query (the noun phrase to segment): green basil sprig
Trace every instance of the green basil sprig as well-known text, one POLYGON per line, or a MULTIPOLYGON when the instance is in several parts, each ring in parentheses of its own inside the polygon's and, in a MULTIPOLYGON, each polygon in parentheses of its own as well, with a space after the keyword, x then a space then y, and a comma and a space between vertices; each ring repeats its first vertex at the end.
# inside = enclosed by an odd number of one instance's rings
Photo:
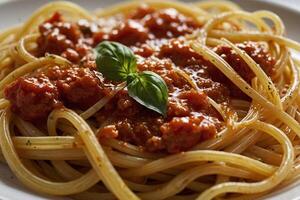
POLYGON ((106 78, 113 81, 126 81, 129 96, 136 100, 140 104, 165 116, 167 111, 168 89, 163 79, 157 74, 153 72, 149 71, 137 72, 137 63, 136 58, 133 52, 127 47, 121 44, 116 42, 104 41, 97 45, 95 49, 96 59, 97 68, 103 75, 106 78))

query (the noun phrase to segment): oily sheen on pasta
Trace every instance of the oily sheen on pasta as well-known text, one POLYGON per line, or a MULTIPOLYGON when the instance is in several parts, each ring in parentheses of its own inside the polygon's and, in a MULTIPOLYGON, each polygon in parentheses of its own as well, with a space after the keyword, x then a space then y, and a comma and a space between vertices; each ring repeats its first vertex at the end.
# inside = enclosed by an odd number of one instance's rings
POLYGON ((7 164, 19 180, 27 187, 39 193, 69 197, 75 199, 121 199, 125 200, 144 199, 200 200, 219 199, 255 199, 275 191, 297 180, 300 172, 299 157, 300 131, 299 61, 292 57, 290 51, 300 52, 300 44, 287 38, 284 24, 276 14, 265 10, 249 12, 232 3, 224 1, 205 1, 191 4, 173 1, 131 1, 90 12, 72 3, 66 2, 53 2, 38 9, 22 24, 0 32, 0 134, 1 160, 7 164), (126 77, 120 67, 124 64, 129 68, 126 77), (166 106, 156 102, 158 97, 166 101, 166 106))

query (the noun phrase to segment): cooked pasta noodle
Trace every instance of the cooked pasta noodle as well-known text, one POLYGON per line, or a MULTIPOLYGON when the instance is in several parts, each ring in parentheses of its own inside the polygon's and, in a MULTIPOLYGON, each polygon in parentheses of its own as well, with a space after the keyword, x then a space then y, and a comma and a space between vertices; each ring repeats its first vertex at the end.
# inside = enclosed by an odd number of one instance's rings
MULTIPOLYGON (((300 112, 299 73, 300 62, 291 55, 290 50, 300 51, 300 44, 286 37, 285 25, 276 14, 269 11, 247 12, 234 3, 223 1, 208 1, 188 4, 174 1, 137 1, 127 2, 100 9, 92 13, 70 2, 54 2, 41 7, 24 23, 0 32, 0 107, 1 111, 0 130, 1 161, 6 162, 18 179, 29 188, 37 192, 53 195, 68 196, 75 199, 186 199, 208 200, 213 199, 255 199, 275 191, 296 181, 299 177, 300 112), (126 98, 126 83, 105 82, 103 76, 95 73, 98 78, 95 84, 102 84, 110 88, 109 92, 84 108, 75 105, 85 104, 95 97, 96 90, 87 99, 72 103, 73 93, 59 94, 57 98, 64 104, 56 105, 49 109, 45 119, 38 114, 46 109, 52 97, 52 87, 60 87, 68 92, 72 86, 71 80, 88 79, 93 72, 80 71, 84 62, 95 64, 95 59, 88 54, 77 59, 85 48, 95 47, 90 41, 111 39, 124 43, 136 53, 141 66, 151 71, 152 63, 158 63, 153 70, 165 78, 164 74, 174 70, 173 78, 165 79, 169 88, 176 80, 194 94, 207 95, 206 100, 210 111, 188 110, 191 116, 194 112, 197 119, 206 114, 217 134, 204 137, 194 144, 192 139, 181 139, 182 134, 186 137, 192 137, 194 129, 185 129, 185 125, 173 130, 174 137, 171 142, 177 141, 176 145, 179 149, 169 149, 165 133, 153 133, 151 128, 157 128, 154 123, 144 129, 138 125, 146 125, 154 114, 149 114, 150 118, 145 118, 143 109, 132 118, 114 112, 128 112, 116 110, 120 103, 109 104, 125 92, 124 106, 131 105, 126 98), (154 140, 149 140, 144 146, 134 140, 122 137, 120 128, 117 137, 103 135, 105 128, 120 126, 121 121, 129 120, 133 131, 140 130, 138 137, 151 134, 155 139, 166 140, 163 147, 159 149, 154 140), (34 93, 44 89, 50 76, 61 76, 52 80, 54 85, 45 89, 47 96, 41 103, 35 100, 43 95, 34 93), (155 53, 163 48, 170 48, 170 54, 155 54, 156 58, 146 55, 150 46, 155 53), (85 37, 83 42, 70 45, 77 30, 85 37), (140 41, 143 31, 150 31, 147 40, 134 45, 128 44, 134 40, 140 41), (229 89, 229 100, 221 100, 223 85, 229 89), (269 72, 262 64, 269 62, 273 71, 269 72), (124 28, 117 31, 109 28, 114 24, 124 28), (77 73, 89 73, 68 78, 64 77, 77 73), (193 143, 187 150, 178 146, 193 143), (45 79, 37 90, 34 84, 45 79), (105 36, 99 30, 105 32, 106 28, 112 32, 105 36), (155 151, 147 148, 150 142, 155 147, 155 151), (24 81, 30 85, 19 85, 18 80, 24 81), (209 67, 197 70, 201 63, 209 67), (184 48, 183 54, 178 53, 176 48, 184 48), (195 63, 197 59, 202 61, 190 67, 189 62, 195 63), (211 90, 221 92, 211 96, 211 90), (66 51, 60 51, 65 45, 69 46, 66 51), (69 22, 61 21, 63 15, 69 22), (59 83, 60 78, 65 78, 64 83, 59 83), (93 32, 93 26, 97 26, 98 30, 93 32), (169 41, 173 45, 164 47, 169 41), (202 84, 216 84, 211 87, 202 84), (23 109, 27 104, 32 107, 23 109), (171 68, 167 67, 171 59, 171 68), (153 59, 148 64, 146 59, 153 59), (176 63, 185 62, 184 66, 176 63), (239 95, 232 95, 235 90, 239 95), (211 74, 209 79, 205 73, 211 74), (31 83, 32 77, 37 79, 31 83), (222 77, 215 81, 216 76, 222 77), (253 54, 251 48, 256 48, 253 54), (185 57, 191 54, 193 58, 185 57), (178 47, 176 41, 180 41, 178 47), (223 84, 218 90, 219 84, 223 84)), ((74 84, 83 96, 94 86, 92 81, 86 88, 79 83, 74 84)), ((169 110, 167 119, 157 118, 169 125, 172 120, 187 116, 171 115, 169 110)), ((179 90, 170 92, 168 97, 180 102, 179 90)), ((181 101, 195 110, 189 103, 190 99, 181 101)), ((161 125, 156 131, 162 131, 165 125, 161 125)), ((84 70, 92 70, 88 67, 83 66, 84 70)), ((176 110, 185 109, 184 105, 176 110)), ((169 100, 169 108, 173 101, 169 100)))

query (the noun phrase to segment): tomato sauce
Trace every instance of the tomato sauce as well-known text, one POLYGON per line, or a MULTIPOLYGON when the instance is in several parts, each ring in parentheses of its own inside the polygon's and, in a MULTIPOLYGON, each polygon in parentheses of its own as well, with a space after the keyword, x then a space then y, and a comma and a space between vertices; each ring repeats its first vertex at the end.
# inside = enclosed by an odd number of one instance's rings
MULTIPOLYGON (((171 153, 175 153, 188 150, 200 142, 214 137, 223 127, 222 121, 218 113, 208 102, 208 96, 219 103, 228 103, 231 97, 244 98, 244 94, 225 77, 218 69, 195 52, 190 47, 184 40, 184 36, 200 29, 202 25, 197 22, 192 18, 182 14, 175 9, 154 9, 147 6, 141 6, 126 16, 116 16, 91 22, 80 20, 76 22, 66 22, 59 13, 55 13, 51 18, 40 25, 39 29, 40 35, 37 40, 38 48, 38 56, 43 56, 47 53, 61 55, 72 62, 73 66, 63 69, 56 66, 19 78, 5 88, 5 97, 12 103, 12 111, 26 120, 33 122, 45 119, 53 109, 65 106, 69 108, 85 110, 110 93, 116 84, 105 79, 96 69, 92 50, 99 42, 107 40, 120 42, 131 48, 135 54, 138 55, 138 71, 150 70, 158 74, 166 81, 169 91, 167 116, 163 117, 157 113, 146 108, 138 103, 129 96, 126 88, 117 93, 93 118, 100 125, 105 125, 99 131, 98 135, 100 142, 108 138, 116 138, 142 147, 148 151, 155 152, 159 151, 171 153), (174 70, 176 68, 181 69, 193 79, 201 91, 195 91, 187 81, 174 70)), ((272 73, 274 60, 262 46, 253 41, 237 45, 251 56, 268 74, 272 73)), ((254 75, 243 60, 228 47, 224 46, 219 46, 212 49, 227 61, 246 81, 250 82, 254 75)))

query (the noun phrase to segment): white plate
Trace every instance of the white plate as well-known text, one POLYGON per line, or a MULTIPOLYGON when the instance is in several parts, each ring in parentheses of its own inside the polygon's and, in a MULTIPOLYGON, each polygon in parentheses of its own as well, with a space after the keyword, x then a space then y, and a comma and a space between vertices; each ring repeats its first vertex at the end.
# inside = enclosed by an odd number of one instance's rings
MULTIPOLYGON (((35 194, 24 187, 13 175, 6 165, 0 163, 0 200, 4 200, 8 199, 13 200, 43 200, 47 199, 60 200, 65 200, 66 198, 53 197, 35 194)), ((250 0, 247 1, 235 0, 243 8, 250 11, 266 9, 264 10, 270 10, 278 14, 283 19, 289 37, 300 42, 300 24, 299 26, 300 13, 295 10, 274 4, 265 2, 250 0)), ((31 13, 39 7, 50 1, 48 0, 28 0, 24 1, 16 1, 7 3, 0 5, 0 30, 13 25, 21 23, 29 17, 31 13)), ((294 184, 283 190, 269 196, 266 200, 293 200, 300 199, 300 185, 294 184)), ((83 1, 79 0, 74 0, 74 2, 90 10, 118 2, 120 0, 87 0, 83 1)))

